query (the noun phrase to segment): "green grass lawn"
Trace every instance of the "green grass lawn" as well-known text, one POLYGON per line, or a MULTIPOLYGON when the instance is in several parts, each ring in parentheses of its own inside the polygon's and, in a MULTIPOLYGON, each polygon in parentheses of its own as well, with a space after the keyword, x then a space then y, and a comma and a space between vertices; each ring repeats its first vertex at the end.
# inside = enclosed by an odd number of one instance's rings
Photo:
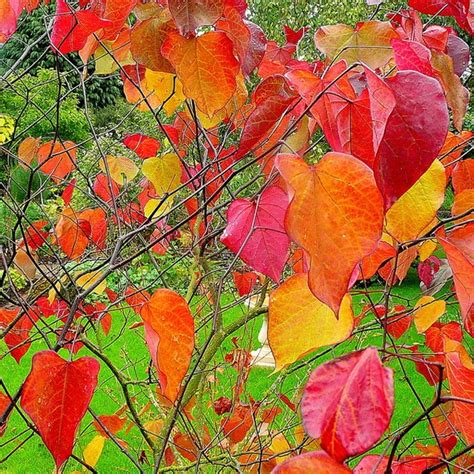
MULTIPOLYGON (((297 400, 312 368, 335 357, 369 345, 382 346, 382 330, 375 330, 351 338, 323 356, 314 361, 315 353, 308 355, 304 360, 307 364, 295 364, 300 369, 292 371, 282 382, 278 374, 272 374, 271 370, 256 368, 251 369, 246 392, 256 400, 260 400, 266 395, 275 400, 275 394, 282 393, 292 400, 297 400)), ((147 380, 149 356, 144 340, 142 328, 128 329, 139 318, 130 311, 117 310, 113 312, 112 330, 106 338, 102 334, 97 341, 104 349, 107 356, 133 380, 147 380)), ((38 436, 34 435, 22 444, 0 467, 0 472, 14 474, 33 473, 49 473, 53 471, 53 459, 38 436)), ((422 411, 413 392, 404 380, 398 361, 389 364, 395 369, 395 411, 393 416, 391 430, 398 429, 422 411)), ((124 405, 124 399, 119 386, 106 366, 102 364, 99 385, 92 402, 91 407, 96 414, 104 415, 112 414, 124 405)), ((31 357, 35 352, 44 348, 42 344, 34 343, 18 366, 9 354, 0 361, 0 376, 12 394, 17 390, 30 370, 31 357)), ((96 468, 100 473, 119 472, 136 472, 136 469, 111 441, 107 440, 101 457, 96 468)), ((16 411, 10 417, 5 435, 0 440, 0 460, 31 435, 23 420, 16 411)), ((225 372, 213 371, 217 383, 206 382, 206 397, 231 396, 238 374, 233 368, 226 368, 225 372)), ((422 402, 426 405, 432 401, 435 391, 416 370, 412 362, 404 361, 403 365, 422 402)), ((250 322, 232 336, 238 338, 238 346, 250 350, 258 347, 257 337, 262 321, 262 316, 250 322)), ((394 289, 393 304, 414 304, 420 296, 417 278, 409 277, 402 286, 394 289)), ((96 433, 91 423, 92 418, 88 413, 81 426, 80 434, 74 452, 81 457, 84 448, 96 433)), ((127 442, 132 451, 139 452, 145 448, 137 429, 133 427, 128 433, 120 432, 119 436, 127 442)), ((412 430, 410 436, 405 438, 402 446, 407 446, 416 440, 422 441, 430 436, 426 423, 421 423, 412 430)), ((422 344, 424 339, 412 327, 397 343, 406 345, 422 344)), ((143 406, 155 396, 149 387, 140 387, 133 394, 137 397, 138 407, 143 406)), ((235 347, 230 336, 217 353, 215 364, 223 365, 224 356, 235 347)), ((241 306, 227 310, 223 316, 225 325, 237 318, 247 309, 241 306)), ((290 415, 288 409, 277 417, 275 423, 280 426, 298 421, 299 415, 290 415)), ((213 409, 205 407, 203 416, 209 417, 209 428, 217 426, 213 409)), ((78 462, 71 460, 66 464, 65 473, 84 470, 78 462)), ((153 406, 143 417, 152 420, 161 417, 153 406)), ((356 315, 366 301, 354 296, 356 315)), ((455 317, 456 310, 453 304, 443 318, 448 319, 455 317)), ((375 300, 380 296, 375 287, 370 289, 375 300)), ((79 356, 87 355, 88 349, 81 348, 79 356)), ((63 358, 67 356, 66 350, 61 350, 63 358)), ((383 447, 378 447, 375 451, 380 452, 383 447)))

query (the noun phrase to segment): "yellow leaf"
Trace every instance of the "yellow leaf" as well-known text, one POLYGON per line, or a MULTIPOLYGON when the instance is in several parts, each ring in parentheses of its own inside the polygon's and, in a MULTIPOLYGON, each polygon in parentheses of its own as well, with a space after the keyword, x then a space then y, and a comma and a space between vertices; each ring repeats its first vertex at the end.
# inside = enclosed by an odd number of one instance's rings
POLYGON ((413 319, 418 333, 423 333, 435 323, 444 313, 446 309, 446 302, 443 300, 437 300, 431 296, 423 296, 416 304, 413 313, 413 319))
POLYGON ((56 288, 59 292, 61 290, 62 284, 68 280, 68 276, 64 275, 60 280, 60 281, 55 283, 55 287, 53 287, 49 290, 48 295, 48 301, 51 305, 56 298, 57 294, 56 288))
POLYGON ((181 177, 181 165, 178 156, 174 153, 169 153, 158 157, 149 158, 142 164, 142 171, 143 173, 153 185, 158 196, 173 192, 179 186, 181 177))
POLYGON ((432 239, 424 241, 421 245, 420 245, 418 250, 419 254, 419 258, 421 262, 425 261, 426 259, 430 257, 436 248, 437 246, 437 241, 432 239))
POLYGON ((166 214, 171 210, 173 203, 173 197, 169 197, 164 200, 152 198, 146 204, 144 208, 144 215, 148 218, 152 215, 154 220, 166 214))
POLYGON ((342 301, 338 320, 330 308, 318 300, 308 288, 308 275, 301 273, 292 276, 270 295, 269 310, 268 333, 269 343, 276 361, 276 371, 281 369, 320 347, 337 343, 346 339, 350 336, 353 326, 353 314, 350 295, 346 295, 342 301))
POLYGON ((388 211, 386 215, 385 231, 400 242, 405 242, 416 238, 423 234, 432 223, 437 211, 444 201, 444 194, 446 183, 446 179, 444 167, 439 160, 435 160, 430 167, 409 190, 398 199, 388 211))
MULTIPOLYGON (((111 155, 106 155, 105 159, 106 159, 108 169, 111 177, 117 184, 122 185, 124 184, 124 175, 128 182, 132 181, 138 173, 138 168, 132 160, 128 158, 124 157, 115 157, 111 155)), ((103 160, 102 159, 99 163, 100 168, 105 174, 107 171, 105 164, 103 160)))
POLYGON ((105 439, 102 435, 98 435, 93 438, 85 448, 83 452, 83 457, 84 461, 92 467, 95 467, 101 455, 105 443, 105 439))
POLYGON ((163 72, 157 72, 146 68, 145 77, 146 88, 150 91, 152 91, 157 101, 156 105, 163 105, 163 108, 168 116, 171 116, 184 101, 185 97, 182 84, 175 74, 163 72))
MULTIPOLYGON (((76 280, 76 284, 86 290, 96 283, 102 276, 102 272, 98 270, 93 272, 87 273, 81 276, 76 280)), ((107 284, 105 279, 91 292, 98 294, 102 294, 106 288, 107 284)), ((83 272, 77 272, 77 274, 81 274, 83 272)))

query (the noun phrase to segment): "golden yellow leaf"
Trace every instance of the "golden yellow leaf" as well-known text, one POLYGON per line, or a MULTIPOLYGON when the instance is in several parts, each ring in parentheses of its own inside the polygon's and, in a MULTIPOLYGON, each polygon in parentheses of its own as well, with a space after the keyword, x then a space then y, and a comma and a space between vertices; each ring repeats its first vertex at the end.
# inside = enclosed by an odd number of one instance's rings
MULTIPOLYGON (((97 271, 87 273, 81 276, 76 280, 76 284, 86 290, 96 283, 103 275, 101 271, 97 270, 97 271)), ((107 284, 105 279, 91 292, 98 294, 102 294, 106 288, 107 284)), ((83 272, 77 272, 77 274, 81 274, 83 272)))
POLYGON ((173 205, 173 197, 169 197, 165 199, 157 199, 153 198, 149 200, 146 204, 144 208, 144 214, 148 219, 152 215, 154 220, 168 213, 171 209, 173 205))
POLYGON ((350 295, 345 295, 340 308, 338 320, 330 308, 315 297, 308 287, 308 274, 301 273, 292 276, 270 295, 268 323, 268 335, 269 343, 276 361, 276 371, 281 369, 320 347, 337 343, 346 339, 350 336, 353 326, 353 314, 350 295))
POLYGON ((144 428, 151 434, 157 437, 158 437, 159 433, 160 433, 163 426, 163 420, 159 419, 155 420, 152 420, 145 423, 144 424, 144 428))
POLYGON ((83 454, 83 458, 86 463, 92 467, 95 467, 101 455, 104 445, 105 441, 104 437, 100 435, 96 435, 88 444, 84 449, 83 454))
POLYGON ((153 92, 153 95, 156 100, 156 104, 163 105, 163 108, 168 116, 171 116, 184 101, 185 97, 182 84, 175 74, 164 72, 158 72, 150 69, 146 69, 145 74, 146 89, 153 92))
POLYGON ((443 300, 437 300, 431 296, 424 296, 419 299, 415 306, 413 313, 413 319, 418 333, 423 333, 437 321, 444 313, 446 309, 446 302, 443 300))
POLYGON ((440 161, 436 159, 430 167, 409 190, 400 197, 386 213, 385 222, 385 231, 400 242, 405 242, 416 238, 423 234, 431 224, 444 200, 444 195, 446 183, 445 171, 443 166, 440 161))

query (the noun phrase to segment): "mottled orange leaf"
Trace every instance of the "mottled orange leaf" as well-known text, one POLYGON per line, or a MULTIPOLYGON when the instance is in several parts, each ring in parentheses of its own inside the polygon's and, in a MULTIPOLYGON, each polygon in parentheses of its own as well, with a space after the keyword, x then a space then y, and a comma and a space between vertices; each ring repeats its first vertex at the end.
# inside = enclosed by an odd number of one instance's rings
POLYGON ((166 58, 161 54, 161 47, 165 39, 168 32, 174 29, 171 23, 163 21, 161 18, 150 18, 145 21, 135 24, 132 30, 130 39, 131 43, 130 48, 133 58, 137 63, 142 65, 151 70, 169 73, 174 73, 174 68, 166 58))
POLYGON ((469 90, 463 86, 459 76, 455 75, 452 57, 442 52, 432 50, 432 55, 431 62, 445 91, 447 102, 452 111, 453 117, 453 124, 458 131, 461 131, 464 117, 466 113, 469 102, 470 94, 469 90))
POLYGON ((342 24, 323 26, 316 31, 315 38, 315 43, 317 48, 331 59, 346 60, 348 64, 352 64, 356 62, 361 62, 373 69, 382 68, 393 56, 393 51, 391 45, 391 40, 398 37, 398 35, 389 22, 373 21, 357 23, 354 29, 350 26, 342 24))
POLYGON ((91 227, 89 222, 79 217, 72 208, 67 207, 62 213, 59 218, 55 228, 55 233, 58 243, 66 255, 71 259, 76 259, 82 255, 86 248, 89 242, 89 238, 91 231, 91 227))
POLYGON ((40 145, 40 138, 28 137, 20 143, 17 154, 19 159, 20 165, 25 169, 27 169, 29 164, 30 166, 36 157, 37 152, 40 145))
POLYGON ((286 217, 286 229, 292 239, 309 254, 311 260, 309 274, 309 286, 314 295, 338 314, 342 299, 354 282, 354 271, 363 258, 374 252, 381 235, 383 219, 383 203, 371 170, 359 160, 349 155, 329 152, 316 166, 310 166, 297 156, 291 155, 278 155, 276 163, 279 171, 289 186, 291 201, 286 217))
POLYGON ((239 65, 233 53, 233 45, 229 38, 222 32, 211 31, 197 37, 188 39, 173 31, 168 33, 162 47, 162 53, 171 63, 174 67, 177 75, 183 85, 185 95, 189 98, 195 100, 197 106, 202 112, 210 117, 226 106, 236 90, 236 79, 239 69, 239 65))
POLYGON ((461 161, 457 163, 452 172, 452 183, 455 193, 460 193, 465 190, 470 189, 474 189, 474 159, 467 159, 461 161))
POLYGON ((221 16, 223 11, 224 1, 222 0, 168 0, 168 4, 170 11, 181 34, 186 35, 194 32, 198 27, 214 24, 221 16))
POLYGON ((474 188, 472 189, 466 189, 456 194, 454 200, 452 207, 451 212, 453 216, 458 216, 466 213, 465 217, 457 219, 455 223, 460 223, 464 221, 468 221, 473 219, 474 215, 474 188))
POLYGON ((194 319, 184 298, 169 289, 158 289, 143 306, 140 313, 145 323, 145 335, 152 358, 155 365, 163 394, 171 401, 175 401, 179 393, 182 381, 189 367, 194 346, 194 319))
POLYGON ((450 387, 451 395, 468 400, 468 402, 454 401, 453 405, 455 427, 459 430, 468 444, 474 444, 474 366, 472 363, 466 364, 461 358, 459 352, 447 352, 445 360, 446 360, 447 376, 450 387))
POLYGON ((350 295, 345 296, 340 307, 338 319, 331 309, 316 298, 308 287, 308 277, 306 273, 299 273, 289 278, 278 288, 270 294, 268 321, 268 338, 276 363, 276 370, 279 370, 299 359, 305 355, 323 346, 335 344, 348 338, 352 332, 353 324, 353 314, 350 295))

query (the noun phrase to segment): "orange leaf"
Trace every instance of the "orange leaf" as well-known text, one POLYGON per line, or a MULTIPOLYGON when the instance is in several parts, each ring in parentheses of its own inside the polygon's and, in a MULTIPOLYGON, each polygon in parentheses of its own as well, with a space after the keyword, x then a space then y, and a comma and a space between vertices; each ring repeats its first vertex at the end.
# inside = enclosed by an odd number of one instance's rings
POLYGON ((66 208, 60 216, 55 228, 55 232, 58 244, 69 258, 74 260, 81 256, 85 250, 89 242, 89 237, 91 230, 90 222, 79 218, 72 208, 66 208))
POLYGON ((29 167, 25 165, 30 165, 36 156, 39 146, 40 138, 28 137, 20 143, 18 150, 18 157, 21 165, 25 170, 29 167))
POLYGON ((277 168, 291 189, 292 199, 286 217, 286 229, 292 239, 309 254, 311 261, 309 275, 309 286, 314 295, 338 314, 342 299, 354 282, 353 273, 362 259, 374 251, 381 235, 383 218, 383 207, 382 198, 376 186, 372 171, 361 161, 349 155, 328 152, 316 166, 310 166, 297 156, 291 155, 277 155, 277 168))
POLYGON ((225 106, 233 96, 237 86, 236 79, 239 69, 239 64, 233 54, 233 45, 225 33, 213 31, 194 38, 187 39, 172 30, 168 35, 162 46, 162 53, 171 63, 175 67, 177 75, 183 85, 185 95, 189 98, 195 100, 197 106, 202 112, 211 117, 225 106))
POLYGON ((144 305, 141 310, 141 316, 145 323, 145 337, 154 363, 157 370, 162 391, 169 400, 174 402, 178 395, 182 381, 189 367, 194 346, 194 321, 186 301, 179 294, 167 289, 158 289, 144 305))
POLYGON ((445 250, 448 261, 453 273, 453 276, 457 298, 459 302, 464 326, 468 333, 474 337, 474 223, 472 223, 454 230, 447 235, 441 230, 436 233, 436 237, 445 250))
POLYGON ((40 170, 51 177, 57 183, 75 169, 76 163, 76 156, 77 150, 76 146, 73 142, 69 141, 62 143, 50 141, 40 146, 37 153, 38 161, 40 165, 40 170))

